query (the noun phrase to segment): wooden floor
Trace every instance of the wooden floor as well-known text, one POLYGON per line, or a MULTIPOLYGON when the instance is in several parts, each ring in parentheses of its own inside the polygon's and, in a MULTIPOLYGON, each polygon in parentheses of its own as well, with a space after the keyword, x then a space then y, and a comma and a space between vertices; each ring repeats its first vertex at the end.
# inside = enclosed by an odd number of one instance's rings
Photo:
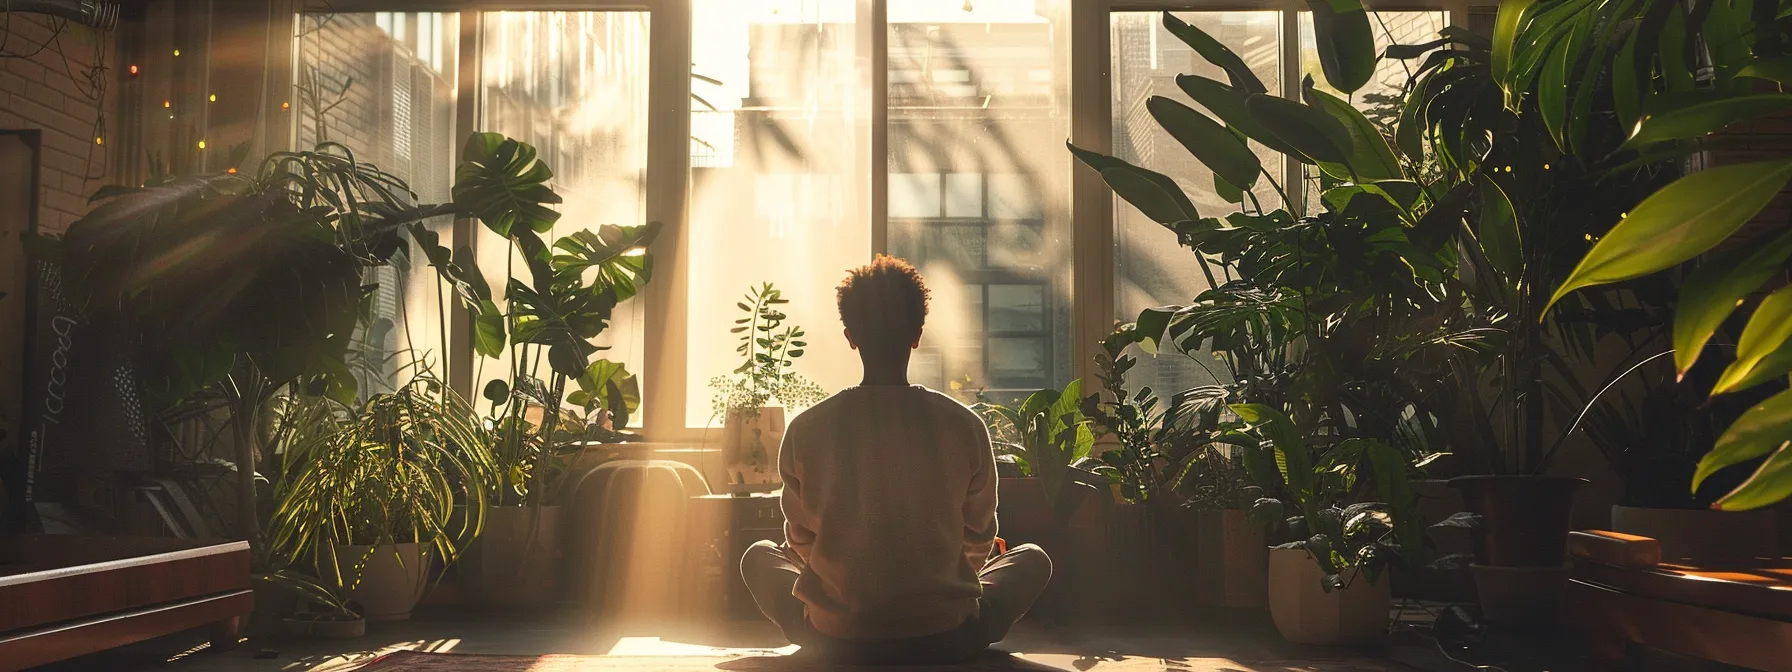
MULTIPOLYGON (((762 670, 789 669, 768 658, 793 652, 769 623, 735 622, 699 628, 643 625, 592 625, 570 615, 468 618, 461 614, 424 612, 408 622, 371 624, 366 638, 341 641, 314 640, 246 641, 234 651, 210 651, 203 643, 203 632, 169 637, 40 669, 59 672, 79 670, 161 670, 179 672, 309 670, 332 672, 358 669, 379 654, 401 649, 515 656, 572 655, 605 657, 597 660, 556 657, 525 669, 552 670, 762 670)), ((1371 651, 1306 648, 1287 644, 1264 622, 1217 623, 1206 626, 1110 626, 1055 628, 1022 623, 998 648, 1015 656, 997 667, 979 666, 968 669, 1006 669, 1128 672, 1150 670, 1208 672, 1386 672, 1409 669, 1371 651)))

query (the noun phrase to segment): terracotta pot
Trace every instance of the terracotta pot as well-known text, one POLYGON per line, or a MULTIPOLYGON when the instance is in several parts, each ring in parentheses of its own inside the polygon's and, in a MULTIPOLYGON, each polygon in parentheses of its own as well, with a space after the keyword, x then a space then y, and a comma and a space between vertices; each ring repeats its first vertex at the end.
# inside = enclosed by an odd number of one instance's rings
POLYGON ((1499 567, 1480 565, 1471 566, 1483 615, 1488 624, 1507 630, 1550 631, 1560 620, 1562 598, 1569 576, 1569 567, 1565 563, 1552 567, 1499 567))
POLYGON ((1102 620, 1106 611, 1089 608, 1099 601, 1106 586, 1107 569, 1104 565, 1109 546, 1105 511, 1111 507, 1107 493, 1077 482, 1071 485, 1074 509, 1068 521, 1058 522, 1038 478, 1001 478, 998 487, 998 512, 999 534, 1011 547, 1027 543, 1037 544, 1051 557, 1054 570, 1052 579, 1028 614, 1042 620, 1062 622, 1083 619, 1102 620))
POLYGON ((727 479, 726 486, 752 486, 779 483, 778 466, 778 450, 786 428, 784 409, 780 407, 761 407, 757 409, 731 409, 725 413, 722 441, 722 459, 727 479))
POLYGON ((1450 485, 1462 492, 1467 509, 1482 516, 1482 524, 1473 537, 1477 564, 1500 567, 1558 567, 1566 559, 1566 542, 1575 491, 1589 481, 1580 478, 1545 476, 1497 476, 1479 475, 1458 477, 1450 480, 1450 485))
POLYGON ((361 546, 338 546, 335 551, 338 564, 346 581, 352 581, 356 565, 365 556, 365 566, 352 593, 353 599, 361 604, 367 621, 409 620, 413 609, 427 588, 430 566, 429 546, 416 543, 383 544, 377 547, 361 546))
POLYGON ((1196 510, 1190 512, 1193 522, 1193 572, 1193 601, 1203 606, 1234 608, 1261 608, 1267 604, 1268 565, 1268 549, 1262 528, 1249 522, 1245 510, 1196 510))
POLYGON ((1325 591, 1322 586, 1323 572, 1307 551, 1298 549, 1271 549, 1268 555, 1268 602, 1273 621, 1283 637, 1295 643, 1317 645, 1344 645, 1370 642, 1384 635, 1388 627, 1391 601, 1390 581, 1385 575, 1372 582, 1366 574, 1347 575, 1345 588, 1325 591))
POLYGON ((488 606, 537 606, 551 603, 556 596, 557 562, 560 556, 560 507, 555 505, 487 507, 481 535, 468 545, 458 564, 459 583, 470 600, 488 606))
POLYGON ((1728 561, 1778 556, 1778 515, 1772 508, 1735 512, 1698 509, 1664 509, 1613 505, 1612 514, 1612 531, 1654 538, 1660 542, 1664 560, 1728 561))

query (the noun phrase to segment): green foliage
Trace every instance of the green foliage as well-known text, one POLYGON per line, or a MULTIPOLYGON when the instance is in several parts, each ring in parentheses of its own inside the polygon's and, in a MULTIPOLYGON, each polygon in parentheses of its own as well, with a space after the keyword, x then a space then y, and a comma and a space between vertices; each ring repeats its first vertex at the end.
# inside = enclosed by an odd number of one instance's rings
POLYGON ((1250 509, 1253 521, 1272 527, 1286 525, 1290 541, 1276 547, 1306 550, 1323 571, 1322 587, 1327 591, 1344 588, 1360 574, 1373 583, 1389 565, 1417 563, 1423 548, 1423 533, 1416 514, 1417 498, 1407 482, 1408 462, 1403 454, 1382 442, 1366 439, 1350 439, 1320 450, 1308 444, 1292 420, 1272 407, 1239 403, 1230 409, 1249 425, 1245 433, 1260 442, 1245 449, 1256 455, 1272 454, 1277 476, 1269 484, 1281 496, 1260 498, 1250 509))
POLYGON ((548 185, 554 174, 531 145, 493 133, 475 133, 466 141, 452 192, 455 210, 478 218, 491 232, 504 237, 527 268, 527 277, 505 277, 503 298, 495 297, 469 249, 450 251, 435 238, 413 228, 412 235, 443 283, 472 315, 475 351, 490 359, 509 354, 506 377, 487 381, 481 391, 491 408, 486 440, 500 465, 488 493, 497 503, 539 503, 554 491, 565 459, 588 441, 617 441, 632 438, 620 432, 640 404, 639 383, 623 364, 595 357, 606 348, 590 343, 607 329, 615 307, 638 294, 653 275, 653 259, 648 250, 659 234, 661 224, 627 225, 605 224, 559 237, 550 245, 541 235, 553 233, 562 215, 549 207, 562 201, 548 185))
POLYGON ((751 288, 737 307, 747 315, 736 319, 730 332, 739 336, 740 344, 735 351, 743 357, 743 363, 729 375, 713 377, 709 384, 715 391, 713 417, 720 418, 733 409, 755 414, 774 399, 785 406, 793 408, 810 406, 822 400, 827 393, 817 384, 793 370, 795 361, 803 355, 807 346, 804 329, 795 325, 784 325, 789 316, 780 308, 789 302, 772 283, 764 283, 761 287, 751 288))
MULTIPOLYGON (((421 372, 396 392, 376 395, 359 408, 345 408, 331 401, 300 396, 285 397, 280 412, 305 415, 306 423, 293 425, 295 433, 283 442, 281 475, 273 487, 276 504, 268 531, 270 548, 288 558, 315 558, 328 580, 350 588, 358 577, 341 576, 335 560, 338 547, 415 542, 430 546, 446 564, 458 557, 461 540, 479 533, 487 493, 496 478, 499 466, 483 448, 485 439, 472 406, 428 372, 421 372), (454 523, 456 503, 464 503, 466 514, 454 523)), ((364 567, 365 557, 353 566, 364 567)))
MULTIPOLYGON (((1784 38, 1788 19, 1778 3, 1711 3, 1689 6, 1665 0, 1535 0, 1502 4, 1496 61, 1513 64, 1535 60, 1547 50, 1568 75, 1587 84, 1609 75, 1610 87, 1582 85, 1566 101, 1544 89, 1536 94, 1551 107, 1613 113, 1625 124, 1623 137, 1577 141, 1570 131, 1568 146, 1578 155, 1621 166, 1666 164, 1696 152, 1747 144, 1747 136, 1722 133, 1738 125, 1786 110, 1792 97, 1762 87, 1784 85, 1787 71, 1784 38)), ((1661 187, 1625 216, 1602 218, 1609 228, 1567 277, 1552 280, 1551 304, 1592 287, 1662 273, 1730 244, 1734 248, 1701 265, 1684 283, 1673 331, 1677 368, 1682 376, 1703 358, 1728 316, 1750 303, 1747 297, 1778 271, 1786 257, 1786 231, 1775 230, 1753 240, 1746 227, 1792 179, 1792 162, 1773 161, 1707 168, 1661 187)), ((1719 438, 1691 484, 1694 489, 1719 468, 1766 456, 1754 476, 1716 505, 1731 510, 1762 507, 1792 492, 1791 454, 1757 430, 1772 413, 1770 403, 1755 407, 1719 438)), ((1712 395, 1733 394, 1771 382, 1774 387, 1792 365, 1792 356, 1781 355, 1792 336, 1784 327, 1787 299, 1776 292, 1748 308, 1736 359, 1713 385, 1712 395)), ((1497 73, 1515 110, 1529 91, 1516 66, 1497 73)))
MULTIPOLYGON (((1123 325, 1103 340, 1103 351, 1095 357, 1103 389, 1084 398, 1080 409, 1094 426, 1115 439, 1118 448, 1101 452, 1092 470, 1120 486, 1120 493, 1126 500, 1156 504, 1175 497, 1194 472, 1200 467, 1224 471, 1230 463, 1223 449, 1220 413, 1229 392, 1224 387, 1212 385, 1194 387, 1161 397, 1147 385, 1129 393, 1124 378, 1138 362, 1126 349, 1141 340, 1135 325, 1123 325)), ((1230 502, 1229 491, 1208 480, 1203 496, 1208 505, 1230 502)))
POLYGON ((1089 473, 1094 466, 1086 461, 1095 443, 1092 421, 1081 411, 1083 399, 1081 380, 1074 380, 1062 390, 1042 389, 1031 394, 1015 407, 981 402, 973 408, 985 419, 997 451, 1017 463, 1025 475, 1039 478, 1047 498, 1060 520, 1067 520, 1075 503, 1071 489, 1078 471, 1089 473))

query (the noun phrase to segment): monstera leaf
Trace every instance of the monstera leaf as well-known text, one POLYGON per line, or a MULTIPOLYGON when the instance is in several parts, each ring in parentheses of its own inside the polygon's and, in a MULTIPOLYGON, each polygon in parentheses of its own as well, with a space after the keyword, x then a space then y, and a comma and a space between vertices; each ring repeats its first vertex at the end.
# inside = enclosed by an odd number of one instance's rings
POLYGON ((476 217, 491 230, 501 236, 509 238, 518 226, 538 234, 549 231, 561 215, 546 206, 563 201, 547 184, 554 174, 546 163, 539 161, 534 147, 495 133, 474 133, 463 147, 462 163, 457 167, 455 183, 451 191, 454 204, 462 211, 476 217))

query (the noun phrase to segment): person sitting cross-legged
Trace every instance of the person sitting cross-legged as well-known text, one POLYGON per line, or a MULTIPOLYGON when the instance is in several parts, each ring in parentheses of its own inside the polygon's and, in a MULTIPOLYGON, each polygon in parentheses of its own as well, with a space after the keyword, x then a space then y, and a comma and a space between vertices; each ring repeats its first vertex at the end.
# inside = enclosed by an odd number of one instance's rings
POLYGON ((858 351, 865 371, 861 384, 841 391, 795 417, 788 426, 779 455, 786 543, 758 542, 741 559, 741 573, 758 607, 795 644, 834 660, 871 664, 916 664, 968 660, 1001 639, 1034 602, 1051 577, 1051 561, 1040 547, 1025 543, 991 558, 997 534, 997 477, 989 433, 977 414, 947 395, 908 382, 907 367, 911 351, 918 347, 928 306, 928 291, 918 271, 901 259, 879 255, 872 264, 852 270, 836 294, 847 341, 858 351))

